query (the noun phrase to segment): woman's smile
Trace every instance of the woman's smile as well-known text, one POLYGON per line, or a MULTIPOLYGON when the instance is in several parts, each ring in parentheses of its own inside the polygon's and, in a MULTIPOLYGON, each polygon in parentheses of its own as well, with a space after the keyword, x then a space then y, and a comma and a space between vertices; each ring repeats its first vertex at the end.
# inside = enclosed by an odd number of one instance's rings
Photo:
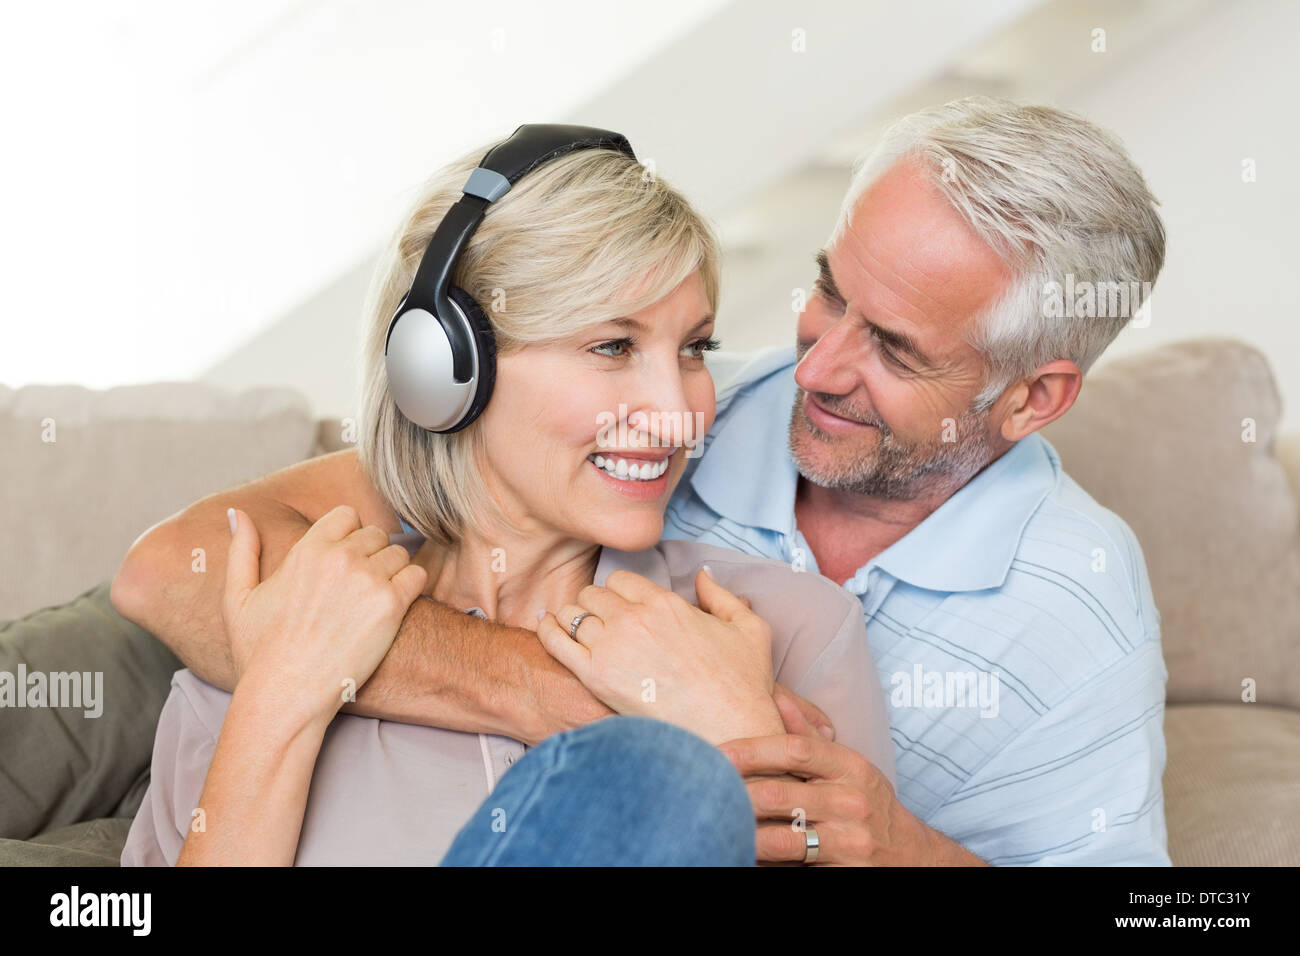
POLYGON ((646 453, 625 455, 619 452, 609 451, 588 455, 587 460, 598 473, 602 482, 622 495, 638 500, 655 500, 661 497, 669 487, 668 474, 677 448, 673 448, 665 453, 646 453))

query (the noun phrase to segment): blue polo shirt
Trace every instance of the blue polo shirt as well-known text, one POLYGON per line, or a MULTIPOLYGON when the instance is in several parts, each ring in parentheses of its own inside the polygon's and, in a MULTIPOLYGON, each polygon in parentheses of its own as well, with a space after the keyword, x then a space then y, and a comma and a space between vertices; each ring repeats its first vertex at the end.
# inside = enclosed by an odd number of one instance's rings
MULTIPOLYGON (((1169 865, 1161 781, 1165 760, 1163 718, 1166 671, 1161 652, 1159 623, 1140 546, 1126 523, 1091 499, 1064 471, 1052 445, 1036 433, 1022 440, 977 475, 903 538, 863 565, 843 586, 861 600, 870 644, 889 709, 900 801, 923 821, 993 865, 1169 865)), ((761 352, 718 392, 718 415, 667 507, 664 538, 689 538, 787 562, 816 573, 816 559, 795 523, 794 506, 798 475, 786 442, 795 386, 793 347, 761 352)))

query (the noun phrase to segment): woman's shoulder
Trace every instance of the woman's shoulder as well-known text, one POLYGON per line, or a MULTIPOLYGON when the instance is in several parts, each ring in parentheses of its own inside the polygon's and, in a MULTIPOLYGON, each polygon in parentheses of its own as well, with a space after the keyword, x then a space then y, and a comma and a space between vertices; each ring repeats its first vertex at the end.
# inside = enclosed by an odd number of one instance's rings
POLYGON ((813 606, 838 613, 841 621, 849 610, 860 608, 857 599, 834 582, 820 574, 777 559, 744 553, 722 547, 684 539, 662 540, 655 549, 662 555, 676 591, 680 580, 692 593, 696 574, 702 565, 708 564, 715 579, 730 591, 748 597, 758 610, 757 597, 767 606, 774 603, 788 605, 795 610, 808 610, 813 606))
POLYGON ((865 647, 865 621, 859 600, 829 579, 816 572, 797 568, 786 562, 686 540, 668 540, 655 547, 666 564, 673 591, 693 604, 698 604, 694 581, 701 566, 707 563, 714 579, 730 592, 748 600, 752 611, 765 621, 771 630, 774 668, 778 679, 798 683, 825 651, 834 646, 849 647, 860 642, 865 647))
POLYGON ((219 734, 232 698, 231 694, 205 681, 186 667, 173 673, 170 694, 164 706, 160 721, 192 721, 203 727, 215 741, 219 734))

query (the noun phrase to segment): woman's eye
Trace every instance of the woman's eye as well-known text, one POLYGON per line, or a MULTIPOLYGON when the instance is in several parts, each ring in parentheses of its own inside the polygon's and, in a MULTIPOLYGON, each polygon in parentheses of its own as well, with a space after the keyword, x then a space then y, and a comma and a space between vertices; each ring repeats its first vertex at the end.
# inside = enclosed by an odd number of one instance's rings
POLYGON ((703 359, 704 352, 717 350, 720 346, 720 342, 716 339, 711 337, 707 337, 696 340, 685 348, 693 353, 690 357, 703 359))
POLYGON ((624 339, 615 340, 595 346, 590 351, 597 354, 613 357, 622 357, 625 353, 616 349, 630 348, 633 343, 631 339, 624 338, 624 339))
MULTIPOLYGON (((588 351, 597 354, 617 358, 626 356, 628 351, 636 344, 630 337, 617 340, 612 340, 593 347, 588 351)), ((719 348, 720 344, 715 338, 702 338, 692 343, 686 347, 693 358, 702 358, 703 351, 710 351, 719 348)))

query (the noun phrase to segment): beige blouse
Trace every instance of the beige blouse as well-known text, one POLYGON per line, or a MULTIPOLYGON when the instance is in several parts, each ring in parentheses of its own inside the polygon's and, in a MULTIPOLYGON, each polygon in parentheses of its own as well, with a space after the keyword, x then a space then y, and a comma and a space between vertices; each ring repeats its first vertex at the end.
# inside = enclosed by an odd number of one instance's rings
MULTIPOLYGON (((504 736, 460 732, 340 713, 327 728, 311 783, 295 865, 434 865, 444 856, 455 836, 527 747, 504 736)), ((827 578, 775 561, 686 540, 669 540, 643 552, 625 552, 603 547, 594 579, 600 586, 616 568, 627 568, 695 603, 694 577, 705 562, 723 587, 750 600, 753 608, 772 628, 775 680, 822 708, 834 723, 837 741, 864 755, 895 783, 893 749, 880 681, 870 653, 861 603, 827 578)), ((231 695, 210 685, 186 669, 177 672, 160 718, 151 765, 151 781, 120 858, 123 865, 175 865, 198 803, 231 695)))

